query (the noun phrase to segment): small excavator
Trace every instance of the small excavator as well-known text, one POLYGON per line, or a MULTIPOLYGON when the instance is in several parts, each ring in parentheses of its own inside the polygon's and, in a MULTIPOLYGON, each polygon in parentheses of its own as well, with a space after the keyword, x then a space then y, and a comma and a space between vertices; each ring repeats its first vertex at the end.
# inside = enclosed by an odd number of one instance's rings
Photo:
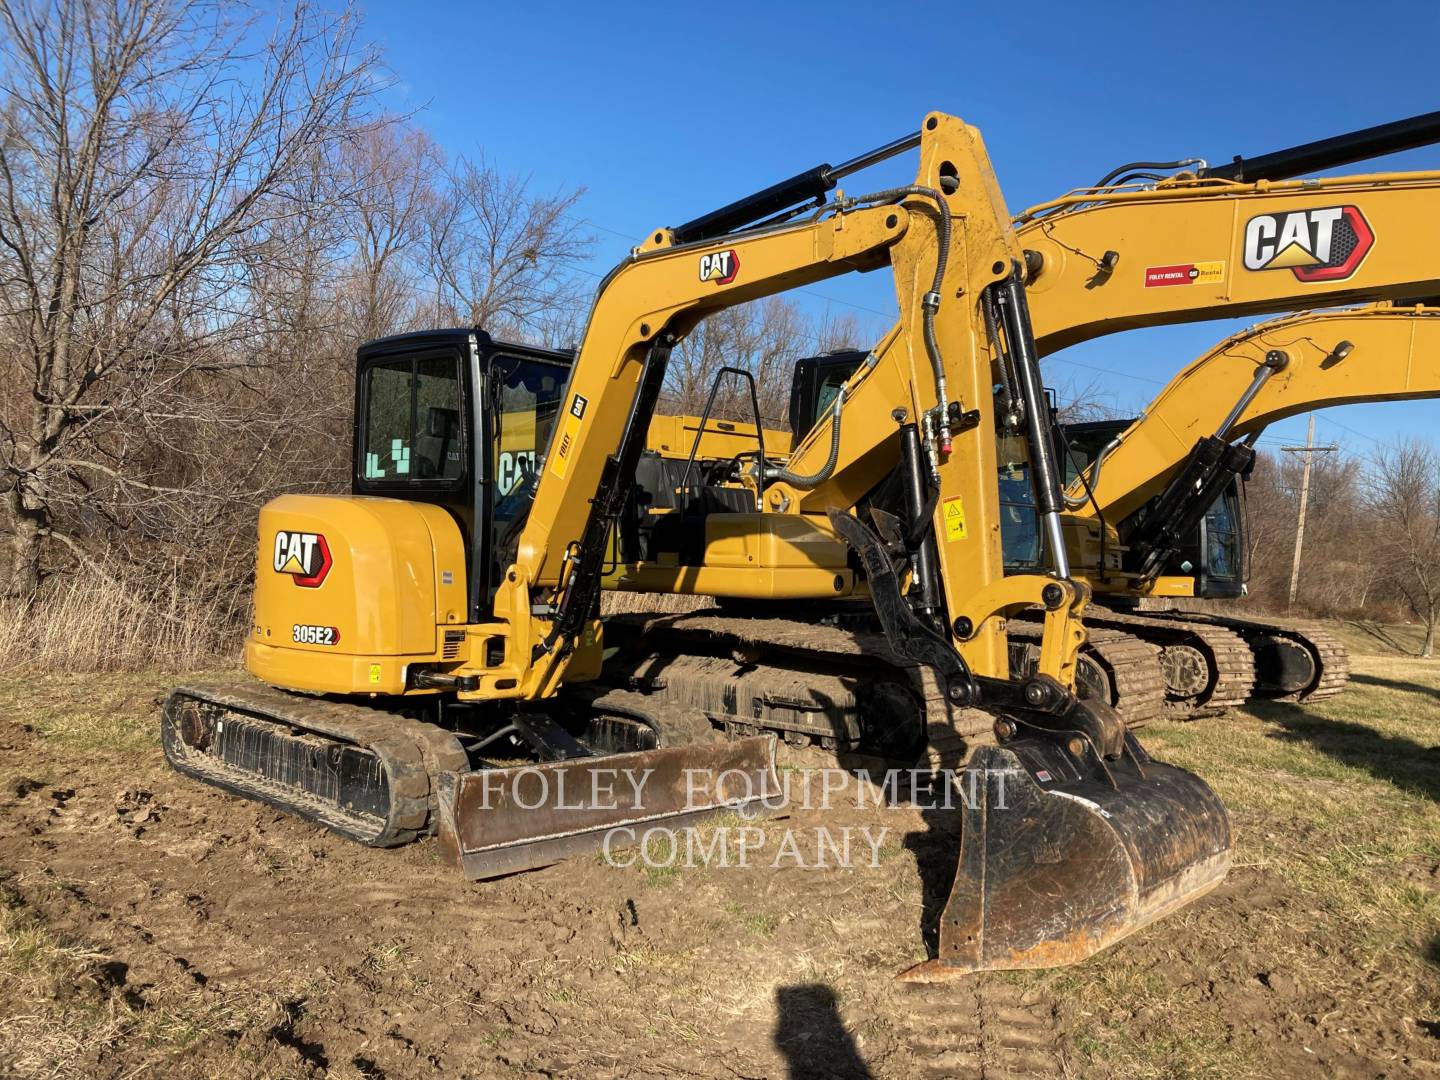
POLYGON ((933 112, 916 132, 837 166, 821 166, 675 228, 657 230, 602 281, 579 351, 572 357, 495 340, 478 329, 429 332, 376 341, 359 349, 352 494, 280 497, 261 509, 254 613, 245 664, 262 685, 177 688, 163 708, 162 743, 172 766, 192 778, 283 808, 365 844, 390 847, 434 830, 450 860, 472 880, 537 867, 597 845, 621 825, 688 824, 719 809, 760 810, 775 793, 774 738, 822 720, 837 749, 868 748, 905 765, 947 741, 963 753, 960 862, 939 924, 939 954, 904 977, 927 982, 968 972, 1074 963, 1197 897, 1220 882, 1232 858, 1231 827, 1221 802, 1198 776, 1152 759, 1107 703, 1074 693, 1090 588, 1071 573, 1062 539, 1062 483, 1029 308, 1026 260, 976 129, 933 112), (689 592, 850 599, 846 609, 817 620, 807 612, 636 627, 599 619, 600 585, 621 542, 671 349, 709 313, 846 273, 890 267, 900 319, 838 396, 828 440, 818 431, 784 464, 756 461, 748 500, 696 520, 683 512, 653 527, 678 555, 702 556, 671 568, 689 592), (1050 566, 1005 573, 996 451, 1001 436, 1024 441, 1050 566), (904 151, 919 150, 914 183, 815 203, 841 179, 904 151), (1006 625, 1025 609, 1043 611, 1034 670, 1013 674, 1006 625), (1025 415, 1010 431, 991 403, 1001 379, 1012 380, 1025 415))

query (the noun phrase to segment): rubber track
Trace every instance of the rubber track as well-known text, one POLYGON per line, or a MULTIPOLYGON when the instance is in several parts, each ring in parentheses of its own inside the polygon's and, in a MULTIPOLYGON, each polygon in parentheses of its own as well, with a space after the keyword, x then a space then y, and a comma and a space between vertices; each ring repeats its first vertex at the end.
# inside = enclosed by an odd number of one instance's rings
MULTIPOLYGON (((1158 647, 1124 631, 1094 627, 1086 623, 1087 639, 1081 653, 1103 669, 1110 684, 1111 696, 1109 703, 1128 727, 1137 728, 1164 715, 1166 703, 1158 647)), ((1011 619, 1007 628, 1010 636, 1039 645, 1043 627, 1037 623, 1011 619)))
POLYGON ((1253 653, 1244 638, 1230 629, 1187 618, 1154 617, 1150 615, 1119 611, 1096 604, 1088 608, 1084 617, 1087 627, 1119 630, 1162 647, 1168 643, 1187 644, 1200 648, 1206 655, 1211 677, 1210 688, 1198 701, 1165 699, 1165 715, 1172 719, 1193 719, 1222 713, 1244 704, 1252 694, 1256 679, 1253 653))
POLYGON ((167 758, 180 773, 231 792, 291 812, 369 847, 388 847, 406 843, 431 830, 434 793, 430 777, 433 772, 468 768, 464 751, 452 735, 434 725, 371 708, 298 695, 256 684, 180 687, 171 692, 165 704, 161 736, 167 758), (180 704, 188 700, 209 711, 221 710, 249 723, 264 722, 286 729, 276 733, 292 739, 296 728, 322 748, 325 742, 350 744, 375 756, 387 772, 391 802, 386 816, 346 812, 326 799, 244 771, 185 745, 174 728, 180 704))

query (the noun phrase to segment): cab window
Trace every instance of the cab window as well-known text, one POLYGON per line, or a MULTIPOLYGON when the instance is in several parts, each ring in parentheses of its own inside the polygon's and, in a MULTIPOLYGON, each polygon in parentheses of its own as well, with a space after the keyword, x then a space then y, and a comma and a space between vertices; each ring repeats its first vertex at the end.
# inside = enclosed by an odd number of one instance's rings
POLYGON ((497 356, 492 371, 492 390, 496 404, 492 516, 495 529, 496 575, 514 560, 518 539, 532 503, 569 371, 561 365, 507 356, 497 356))
POLYGON ((365 370, 365 425, 361 479, 372 483, 397 482, 452 481, 462 477, 464 461, 461 376, 458 357, 450 353, 389 359, 372 365, 365 370))
POLYGON ((1241 577, 1239 530, 1233 497, 1221 496, 1205 515, 1206 571, 1212 577, 1229 580, 1241 577))
POLYGON ((1027 445, 1022 438, 1003 435, 998 441, 998 461, 999 505, 1003 554, 1005 567, 1011 571, 1031 570, 1040 566, 1043 552, 1039 522, 1030 475, 1027 445))
MULTIPOLYGON (((817 388, 816 408, 812 420, 812 426, 823 417, 828 417, 834 406, 835 401, 847 381, 854 373, 854 368, 848 365, 837 365, 826 369, 817 388)), ((806 433, 796 432, 798 436, 806 433)))

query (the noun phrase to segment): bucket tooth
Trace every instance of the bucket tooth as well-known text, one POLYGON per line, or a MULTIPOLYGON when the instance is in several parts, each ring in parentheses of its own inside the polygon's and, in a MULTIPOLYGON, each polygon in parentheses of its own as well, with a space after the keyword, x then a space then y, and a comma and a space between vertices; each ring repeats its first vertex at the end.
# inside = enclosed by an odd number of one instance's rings
POLYGON ((1233 856, 1228 814, 1215 794, 1195 773, 1151 760, 1130 735, 1124 756, 1111 762, 1098 757, 1087 742, 1078 758, 1052 740, 1031 738, 979 749, 962 775, 962 831, 960 860, 950 897, 941 915, 939 956, 900 975, 905 982, 933 982, 981 971, 1063 966, 1082 960, 1209 891, 1223 879, 1233 856))

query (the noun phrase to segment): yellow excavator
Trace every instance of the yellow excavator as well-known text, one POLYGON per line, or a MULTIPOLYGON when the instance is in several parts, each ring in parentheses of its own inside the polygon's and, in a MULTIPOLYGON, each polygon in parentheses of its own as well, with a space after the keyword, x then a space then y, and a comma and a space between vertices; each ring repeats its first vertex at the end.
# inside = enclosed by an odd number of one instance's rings
MULTIPOLYGON (((1162 715, 1198 717, 1256 696, 1301 702, 1323 700, 1344 688, 1349 656, 1325 630, 1230 614, 1134 607, 1135 600, 1183 597, 1230 599, 1244 595, 1246 546, 1240 484, 1253 465, 1255 440, 1272 423, 1304 411, 1345 404, 1440 397, 1440 311, 1431 306, 1383 304, 1287 316, 1234 334, 1182 369, 1137 418, 1057 424, 1068 488, 1062 522, 1072 574, 1096 594, 1086 618, 1089 635, 1076 669, 1082 692, 1107 700, 1132 727, 1162 715), (1135 639, 1156 647, 1136 650, 1135 639)), ((716 479, 735 472, 735 461, 758 453, 755 424, 710 418, 709 407, 699 416, 656 416, 647 446, 683 491, 687 473, 716 479)), ((1008 568, 1024 572, 1042 555, 1024 459, 1000 464, 1002 529, 1008 568)), ((864 362, 863 351, 842 350, 797 362, 791 396, 793 427, 808 432, 829 391, 864 362)), ((790 432, 763 428, 767 458, 782 462, 790 453, 790 432)), ((1035 658, 1032 648, 1012 648, 1012 663, 1022 668, 1035 658)), ((1037 628, 1011 626, 1012 647, 1037 628)))
POLYGON ((908 975, 926 981, 971 971, 1061 964, 1085 957, 1216 885, 1231 862, 1231 833, 1224 807, 1198 776, 1151 759, 1109 706, 1073 693, 1089 588, 1071 575, 1060 544, 1047 571, 1004 572, 996 452, 1001 436, 1025 441, 1043 531, 1060 537, 1061 484, 1028 309, 1025 259, 977 131, 950 116, 932 112, 917 132, 837 166, 822 166, 676 228, 658 230, 603 280, 576 356, 523 348, 469 329, 409 335, 368 344, 359 351, 352 495, 279 497, 261 511, 253 624, 245 664, 264 686, 180 687, 165 702, 161 737, 168 759, 182 774, 289 810, 368 845, 394 845, 433 830, 464 875, 477 879, 545 864, 598 843, 619 826, 686 823, 721 808, 761 809, 775 793, 773 734, 820 702, 859 702, 855 729, 834 736, 909 764, 922 741, 967 740, 960 864, 940 922, 939 955, 908 975), (704 561, 673 567, 692 592, 857 598, 834 617, 747 617, 730 626, 612 627, 598 619, 600 587, 626 514, 671 350, 706 314, 845 273, 890 267, 900 319, 841 397, 844 414, 868 419, 841 429, 838 405, 827 450, 810 461, 819 433, 781 465, 758 461, 752 501, 695 529, 680 517, 667 524, 678 553, 699 542, 704 561), (914 148, 920 160, 914 183, 813 205, 840 178, 914 148), (1030 608, 1044 612, 1035 668, 1020 678, 1010 672, 1007 621, 1030 608), (1008 433, 990 404, 999 378, 1012 376, 1026 416, 1008 433), (741 701, 746 711, 717 714, 703 704, 741 701), (634 677, 611 678, 612 660, 634 677))
MULTIPOLYGON (((1203 167, 1166 177, 1148 170, 1197 164, 1192 161, 1120 167, 1094 187, 1027 211, 1017 219, 1040 351, 1132 327, 1334 303, 1434 296, 1437 283, 1428 231, 1413 224, 1432 219, 1440 173, 1391 173, 1313 180, 1287 177, 1435 140, 1440 114, 1431 114, 1213 169, 1203 167), (1126 184, 1138 171, 1154 184, 1137 189, 1126 184)), ((1128 553, 1112 526, 1134 527, 1109 513, 1110 534, 1083 507, 1084 484, 1073 485, 1057 515, 1059 536, 1044 536, 1038 523, 1026 444, 1013 438, 1025 406, 1002 353, 994 405, 1000 421, 1002 520, 1012 534, 1009 563, 1016 572, 1040 566, 1048 548, 1066 548, 1066 564, 1096 588, 1078 674, 1086 691, 1113 704, 1132 725, 1161 715, 1198 716, 1239 704, 1253 693, 1314 701, 1339 691, 1349 672, 1344 647, 1319 628, 1133 607, 1140 597, 1238 594, 1241 584, 1232 565, 1222 576, 1181 551, 1164 568, 1152 553, 1144 573, 1121 565, 1128 553)), ((788 568, 748 553, 749 581, 719 580, 727 502, 758 498, 764 485, 772 509, 785 511, 794 494, 784 483, 759 485, 759 449, 793 473, 813 472, 833 459, 843 475, 847 464, 874 453, 885 432, 861 409, 840 405, 865 382, 868 352, 850 351, 801 361, 794 374, 790 416, 794 445, 781 433, 756 434, 759 423, 743 426, 753 445, 738 456, 710 452, 716 436, 707 430, 703 447, 667 427, 650 440, 659 463, 642 464, 639 508, 612 581, 620 588, 720 595, 731 609, 776 598, 818 600, 832 595, 823 581, 811 590, 788 568), (682 550, 672 538, 686 515, 716 535, 690 536, 682 550), (862 419, 841 430, 841 414, 862 419)), ((1127 424, 1057 429, 1057 455, 1068 461, 1067 447, 1094 454, 1127 424)), ((1233 493, 1190 531, 1218 539, 1238 528, 1233 493)), ((822 481, 807 496, 801 512, 871 494, 822 481)), ((1019 666, 1033 658, 1038 630, 1019 622, 1009 628, 1019 666)), ((1246 385, 1206 387, 1218 422, 1246 385)), ((1150 474, 1135 474, 1132 507, 1161 495, 1150 474)), ((1369 392, 1362 376, 1343 400, 1364 400, 1369 392)), ((1147 414, 1136 426, 1142 432, 1165 421, 1147 414)), ((1155 472, 1180 464, 1156 453, 1155 472)), ((710 616, 691 616, 686 626, 712 625, 710 616)), ((1162 518, 1147 513, 1152 530, 1162 518)))
POLYGON ((1245 525, 1239 486, 1254 465, 1256 440, 1270 424, 1298 413, 1341 404, 1440 397, 1440 313, 1434 306, 1383 303, 1359 308, 1302 313, 1269 322, 1234 335, 1180 371, 1137 419, 1066 426, 1074 471, 1067 494, 1066 532, 1071 554, 1107 610, 1150 626, 1156 619, 1205 631, 1207 645, 1216 630, 1239 635, 1254 661, 1250 668, 1241 659, 1228 670, 1215 661, 1227 654, 1188 643, 1163 651, 1163 671, 1168 698, 1192 715, 1236 702, 1249 694, 1304 703, 1338 694, 1348 678, 1348 657, 1342 645, 1319 627, 1279 624, 1256 617, 1153 608, 1140 612, 1111 606, 1136 597, 1235 597, 1243 591, 1245 575, 1245 525))

